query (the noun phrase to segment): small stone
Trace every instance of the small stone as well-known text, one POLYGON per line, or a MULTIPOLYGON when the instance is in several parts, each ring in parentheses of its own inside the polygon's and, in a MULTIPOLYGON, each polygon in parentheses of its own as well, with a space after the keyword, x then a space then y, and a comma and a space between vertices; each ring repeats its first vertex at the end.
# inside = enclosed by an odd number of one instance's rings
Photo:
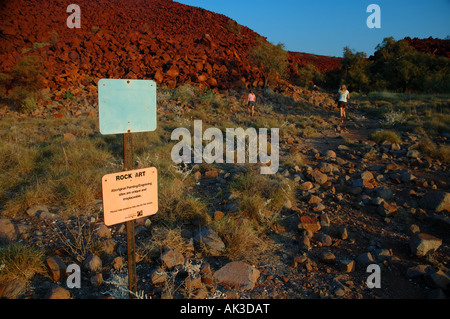
POLYGON ((184 284, 186 289, 189 291, 191 291, 197 289, 201 289, 203 286, 202 280, 201 276, 197 275, 191 275, 193 276, 188 276, 185 280, 184 284))
POLYGON ((431 254, 439 248, 442 244, 442 240, 438 238, 428 234, 424 233, 418 233, 411 236, 410 242, 410 246, 411 252, 415 255, 419 257, 423 257, 427 255, 427 254, 431 254))
POLYGON ((163 284, 165 283, 167 278, 166 274, 163 269, 159 268, 158 268, 151 273, 150 279, 153 285, 158 285, 163 284))
POLYGON ((373 179, 374 179, 374 178, 373 174, 369 171, 363 171, 365 172, 361 173, 361 179, 364 181, 369 181, 373 179))
POLYGON ((45 297, 45 299, 70 299, 70 291, 62 287, 55 285, 51 288, 50 288, 45 297))
POLYGON ((294 267, 296 267, 299 265, 297 264, 302 264, 306 262, 308 259, 307 255, 306 254, 305 252, 303 255, 298 256, 294 257, 294 267))
POLYGON ((418 266, 411 267, 407 269, 406 273, 406 277, 409 278, 413 278, 423 276, 432 271, 432 267, 429 265, 416 265, 418 266))
POLYGON ((369 252, 364 253, 359 255, 358 256, 356 260, 358 265, 365 267, 371 264, 375 263, 375 261, 371 253, 369 252))
POLYGON ((397 207, 394 202, 394 204, 390 204, 385 201, 384 201, 378 206, 377 211, 381 216, 386 216, 390 215, 394 213, 399 209, 397 207))
POLYGON ((440 212, 445 211, 450 212, 450 193, 445 192, 441 191, 430 191, 423 195, 419 202, 420 207, 421 207, 428 210, 433 210, 437 212, 440 212))
POLYGON ((325 154, 325 158, 330 159, 335 159, 336 157, 336 153, 332 150, 327 150, 325 154))
POLYGON ((15 241, 18 237, 18 236, 15 225, 8 219, 3 218, 1 219, 0 220, 0 242, 8 242, 15 241))
POLYGON ((90 281, 92 285, 97 287, 101 285, 103 282, 103 277, 101 273, 98 273, 94 275, 90 278, 90 281))
POLYGON ((336 256, 333 253, 328 251, 323 251, 319 256, 320 261, 324 263, 330 264, 334 264, 336 260, 336 256))
POLYGON ((227 285, 240 289, 253 289, 260 275, 260 271, 253 266, 252 266, 240 261, 234 261, 227 264, 218 270, 214 274, 214 279, 220 283, 220 284, 227 285))
POLYGON ((321 227, 328 230, 329 226, 330 228, 331 223, 330 218, 329 220, 328 214, 324 213, 323 214, 319 216, 321 227))
POLYGON ((114 258, 112 263, 112 267, 116 270, 120 270, 123 266, 123 264, 124 262, 122 257, 118 256, 119 257, 114 258))
POLYGON ((313 207, 313 211, 317 213, 321 212, 326 209, 326 206, 324 204, 320 203, 317 204, 313 207))
POLYGON ((354 271, 356 265, 354 260, 349 260, 345 259, 347 260, 341 260, 339 261, 339 265, 341 269, 341 271, 346 272, 344 273, 349 273, 354 271))
POLYGON ((413 180, 417 178, 408 171, 401 173, 401 181, 405 183, 413 181, 413 180))
POLYGON ((108 255, 110 255, 114 254, 114 251, 116 246, 116 242, 113 239, 109 238, 111 239, 107 239, 102 242, 101 241, 102 251, 108 255))
POLYGON ((415 224, 411 224, 409 228, 411 234, 416 234, 420 233, 420 229, 419 226, 418 226, 415 224))
POLYGON ((170 269, 177 265, 184 265, 185 261, 183 254, 177 251, 170 249, 169 249, 165 251, 161 257, 162 263, 169 269, 170 269))
POLYGON ((101 258, 93 254, 90 254, 86 259, 83 264, 84 268, 89 271, 92 272, 101 272, 102 270, 102 263, 101 258))
POLYGON ((316 233, 316 235, 315 236, 320 245, 324 247, 328 247, 332 245, 332 240, 331 236, 330 236, 326 234, 320 233, 316 233))
POLYGON ((66 266, 64 262, 61 260, 59 256, 53 256, 48 258, 47 257, 46 263, 49 270, 51 276, 54 281, 58 281, 61 277, 65 275, 66 266))
POLYGON ((221 220, 224 216, 224 213, 220 211, 215 211, 214 214, 214 220, 217 221, 221 220))
POLYGON ((346 240, 348 238, 348 234, 347 229, 345 226, 341 226, 338 228, 338 232, 339 236, 342 240, 346 240))
POLYGON ((219 172, 215 170, 209 170, 211 171, 206 171, 204 174, 204 178, 209 179, 217 178, 219 174, 219 172))
POLYGON ((28 216, 33 217, 34 217, 37 215, 39 217, 41 213, 45 212, 48 213, 49 213, 48 207, 45 205, 34 205, 29 208, 28 208, 26 212, 28 216))
POLYGON ((111 230, 104 224, 100 224, 96 231, 97 236, 101 238, 111 238, 111 230))
POLYGON ((210 228, 203 228, 195 233, 194 237, 194 241, 198 244, 204 245, 208 253, 213 256, 220 256, 224 252, 225 248, 225 244, 216 232, 210 228))
POLYGON ((406 155, 409 158, 419 158, 420 154, 421 153, 417 150, 411 149, 413 150, 409 150, 406 155))
POLYGON ((318 170, 314 170, 311 174, 311 176, 314 182, 318 183, 318 184, 322 185, 326 183, 328 179, 327 175, 323 173, 318 170))
POLYGON ((302 251, 306 251, 306 252, 311 250, 311 246, 310 241, 308 237, 308 236, 303 235, 300 240, 299 247, 300 250, 302 251))
POLYGON ((307 181, 308 182, 305 182, 301 184, 300 184, 299 188, 301 189, 299 190, 307 191, 313 188, 314 186, 311 182, 307 181))
POLYGON ((308 203, 311 204, 317 204, 322 202, 322 199, 320 197, 313 195, 312 195, 309 200, 308 203))
POLYGON ((439 288, 445 291, 450 287, 450 278, 449 274, 441 270, 438 270, 438 271, 426 274, 426 280, 427 280, 432 283, 433 287, 439 288))
POLYGON ((309 230, 314 233, 315 232, 319 231, 321 228, 321 226, 319 220, 314 216, 301 216, 300 219, 300 221, 298 225, 298 229, 301 230, 309 230))

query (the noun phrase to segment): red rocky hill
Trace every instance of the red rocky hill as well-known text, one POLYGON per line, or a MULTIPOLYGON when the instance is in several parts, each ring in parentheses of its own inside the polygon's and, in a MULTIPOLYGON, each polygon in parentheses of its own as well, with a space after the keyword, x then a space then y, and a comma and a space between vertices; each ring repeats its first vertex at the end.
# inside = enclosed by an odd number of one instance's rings
POLYGON ((431 37, 424 39, 406 37, 405 40, 419 52, 430 53, 438 56, 442 56, 450 58, 450 40, 444 40, 436 38, 431 37))
MULTIPOLYGON (((241 27, 228 17, 199 8, 185 5, 169 0, 76 0, 81 9, 81 29, 69 29, 65 23, 70 14, 65 11, 70 2, 63 0, 15 0, 3 2, 0 6, 0 72, 9 72, 17 61, 24 55, 40 55, 44 62, 46 70, 45 86, 53 90, 64 90, 78 86, 93 93, 96 89, 95 84, 101 78, 123 78, 154 79, 157 83, 173 87, 185 83, 191 83, 220 88, 247 86, 259 86, 263 84, 262 72, 250 64, 246 54, 259 35, 246 27, 241 27)), ((336 67, 339 60, 298 53, 290 53, 290 62, 302 65, 309 63, 316 65, 322 71, 336 67)))

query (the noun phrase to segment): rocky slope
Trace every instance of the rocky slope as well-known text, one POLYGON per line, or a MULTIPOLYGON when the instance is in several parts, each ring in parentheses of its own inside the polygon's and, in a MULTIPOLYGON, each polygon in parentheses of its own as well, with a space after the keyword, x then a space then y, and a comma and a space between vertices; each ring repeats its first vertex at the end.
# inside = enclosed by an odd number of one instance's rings
POLYGON ((417 50, 421 52, 430 53, 439 56, 450 57, 450 40, 444 40, 431 37, 424 39, 406 37, 405 40, 417 50))
MULTIPOLYGON (((247 52, 255 43, 255 38, 260 36, 248 28, 239 25, 228 17, 199 8, 185 5, 168 0, 132 0, 125 2, 117 0, 107 1, 91 1, 81 0, 77 2, 81 9, 81 28, 69 29, 65 23, 70 13, 66 13, 67 3, 61 0, 41 1, 25 1, 4 2, 0 8, 0 72, 8 72, 22 55, 37 54, 43 58, 47 73, 44 85, 52 90, 65 89, 82 85, 82 89, 89 92, 95 92, 94 84, 101 78, 129 78, 154 79, 158 83, 173 87, 185 83, 192 83, 221 88, 241 86, 259 86, 263 84, 261 71, 251 65, 247 57, 247 52)), ((291 53, 290 62, 302 65, 309 63, 316 64, 319 70, 324 71, 337 66, 339 60, 305 54, 291 53)))

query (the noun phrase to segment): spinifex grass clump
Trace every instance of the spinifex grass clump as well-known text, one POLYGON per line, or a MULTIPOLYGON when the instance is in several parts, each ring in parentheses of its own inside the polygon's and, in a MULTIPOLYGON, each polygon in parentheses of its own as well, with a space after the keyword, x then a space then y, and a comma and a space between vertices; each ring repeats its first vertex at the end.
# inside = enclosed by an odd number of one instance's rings
POLYGON ((15 289, 7 293, 9 298, 16 298, 23 294, 33 276, 37 274, 43 274, 45 271, 43 260, 44 253, 43 251, 32 246, 19 243, 13 243, 15 244, 10 244, 0 247, 0 286, 7 286, 9 283, 16 282, 15 289), (19 282, 24 284, 16 284, 19 282))
POLYGON ((30 119, 20 122, 20 129, 12 119, 9 125, 5 121, 0 129, 0 137, 2 141, 0 148, 0 156, 4 159, 1 164, 0 177, 0 204, 3 208, 3 214, 11 216, 23 214, 29 207, 35 204, 44 204, 58 207, 60 212, 69 212, 78 207, 88 214, 97 199, 101 199, 101 178, 104 174, 118 169, 117 162, 104 140, 95 130, 95 126, 90 125, 89 121, 76 124, 73 120, 42 120, 30 119))
POLYGON ((382 131, 377 131, 370 134, 369 138, 379 144, 383 143, 385 141, 392 143, 401 143, 401 138, 394 131, 388 130, 380 130, 382 131))

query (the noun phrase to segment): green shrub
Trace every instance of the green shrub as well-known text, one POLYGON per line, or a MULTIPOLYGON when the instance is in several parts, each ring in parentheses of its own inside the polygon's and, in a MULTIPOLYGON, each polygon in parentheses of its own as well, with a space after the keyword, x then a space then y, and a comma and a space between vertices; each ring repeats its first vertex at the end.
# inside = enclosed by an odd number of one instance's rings
POLYGON ((394 131, 388 130, 380 130, 382 131, 377 131, 370 134, 368 138, 379 144, 383 143, 385 141, 392 143, 401 143, 401 139, 394 131))

